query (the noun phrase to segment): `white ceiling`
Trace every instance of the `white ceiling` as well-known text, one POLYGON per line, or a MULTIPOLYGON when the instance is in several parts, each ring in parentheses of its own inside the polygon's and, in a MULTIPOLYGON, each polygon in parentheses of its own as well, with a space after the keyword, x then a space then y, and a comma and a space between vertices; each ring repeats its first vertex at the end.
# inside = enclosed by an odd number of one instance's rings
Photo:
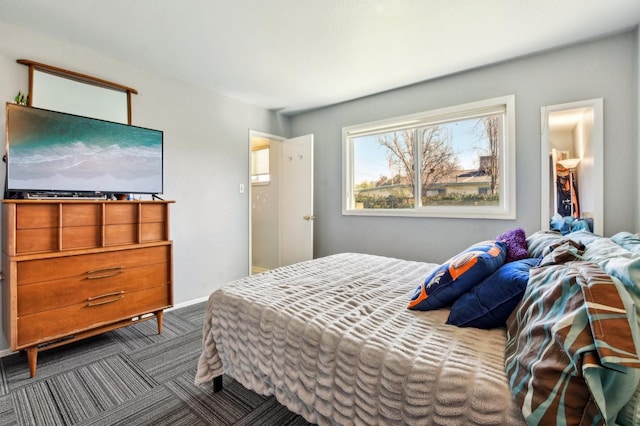
POLYGON ((633 28, 640 22, 640 0, 246 0, 0 0, 0 20, 27 27, 59 39, 96 50, 125 62, 263 107, 290 113, 349 100, 461 71, 633 28))

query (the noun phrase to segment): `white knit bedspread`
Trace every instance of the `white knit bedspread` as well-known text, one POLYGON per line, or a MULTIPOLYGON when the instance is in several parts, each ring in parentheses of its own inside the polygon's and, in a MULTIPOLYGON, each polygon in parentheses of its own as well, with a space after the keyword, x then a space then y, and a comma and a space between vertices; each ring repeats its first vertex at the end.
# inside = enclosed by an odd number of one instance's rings
POLYGON ((198 385, 210 384, 214 377, 225 373, 247 388, 264 395, 276 395, 278 401, 310 422, 319 424, 362 425, 396 424, 417 425, 453 425, 472 424, 515 425, 524 424, 521 414, 512 401, 504 370, 505 331, 461 328, 444 324, 450 311, 445 309, 427 312, 409 311, 406 306, 415 288, 436 265, 363 254, 343 253, 281 268, 235 281, 214 292, 209 299, 203 331, 203 351, 200 357, 195 380, 198 385))

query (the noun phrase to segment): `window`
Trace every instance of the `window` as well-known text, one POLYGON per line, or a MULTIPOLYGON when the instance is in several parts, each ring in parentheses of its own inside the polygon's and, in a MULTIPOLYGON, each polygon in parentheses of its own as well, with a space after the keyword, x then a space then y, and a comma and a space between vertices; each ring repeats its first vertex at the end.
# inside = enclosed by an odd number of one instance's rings
POLYGON ((270 148, 268 144, 258 147, 252 147, 251 156, 251 180, 252 184, 266 184, 270 182, 269 156, 270 152, 270 148))
POLYGON ((343 214, 352 215, 425 216, 511 219, 515 217, 515 97, 512 95, 386 120, 343 128, 343 214))

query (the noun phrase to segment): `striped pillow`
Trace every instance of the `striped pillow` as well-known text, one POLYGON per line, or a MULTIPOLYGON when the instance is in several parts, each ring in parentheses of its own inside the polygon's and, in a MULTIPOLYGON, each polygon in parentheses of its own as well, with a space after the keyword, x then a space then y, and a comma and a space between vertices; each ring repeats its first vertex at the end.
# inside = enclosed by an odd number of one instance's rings
POLYGON ((423 311, 437 309, 449 306, 463 294, 490 275, 505 263, 507 247, 506 242, 500 241, 488 240, 473 245, 433 270, 425 280, 416 289, 408 305, 408 309, 423 311))
POLYGON ((549 253, 551 245, 556 244, 563 240, 564 238, 559 232, 551 231, 538 231, 526 237, 526 242, 528 249, 528 256, 532 258, 541 257, 549 253))
POLYGON ((622 231, 612 236, 611 240, 622 247, 632 252, 636 253, 640 253, 640 237, 636 234, 631 233, 627 231, 622 231))

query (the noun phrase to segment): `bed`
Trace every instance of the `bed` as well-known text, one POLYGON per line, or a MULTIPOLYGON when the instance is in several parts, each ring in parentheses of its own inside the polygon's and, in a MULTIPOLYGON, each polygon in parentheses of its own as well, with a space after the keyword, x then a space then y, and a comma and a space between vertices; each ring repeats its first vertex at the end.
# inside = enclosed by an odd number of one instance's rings
MULTIPOLYGON (((527 360, 522 354, 531 354, 531 336, 538 334, 540 325, 522 325, 528 307, 526 294, 504 327, 484 329, 447 325, 451 307, 423 311, 407 309, 407 304, 416 287, 443 265, 355 253, 342 253, 284 267, 235 281, 214 292, 208 301, 203 330, 203 350, 198 362, 195 383, 201 385, 220 384, 223 373, 257 393, 276 396, 278 401, 310 422, 321 425, 428 424, 472 424, 521 425, 531 421, 539 410, 531 405, 537 395, 535 369, 543 355, 527 360), (514 392, 514 383, 529 383, 521 393, 514 392)), ((606 376, 603 394, 613 386, 624 390, 624 396, 602 410, 602 403, 594 404, 590 389, 587 402, 577 410, 583 418, 587 412, 592 422, 574 424, 605 424, 625 409, 625 422, 640 421, 636 391, 639 383, 636 328, 629 331, 624 329, 618 339, 632 343, 607 357, 608 368, 615 363, 623 378, 606 376)), ((571 236, 553 235, 553 240, 544 233, 535 241, 528 240, 538 257, 571 236)), ((575 313, 561 307, 559 315, 590 318, 585 306, 592 302, 579 300, 575 313)), ((557 384, 574 390, 576 375, 583 382, 581 363, 567 378, 557 379, 557 384)), ((616 308, 626 324, 634 305, 626 299, 616 308)), ((563 410, 544 410, 542 419, 566 414, 563 410)), ((570 259, 567 271, 585 271, 570 259)), ((564 405, 566 396, 562 393, 554 401, 564 405)), ((547 263, 560 263, 558 252, 547 263)), ((579 350, 589 353, 590 340, 579 350)), ((565 251, 574 253, 579 242, 565 251)), ((582 298, 580 291, 570 297, 582 298)), ((572 274, 570 282, 580 282, 572 274)))

